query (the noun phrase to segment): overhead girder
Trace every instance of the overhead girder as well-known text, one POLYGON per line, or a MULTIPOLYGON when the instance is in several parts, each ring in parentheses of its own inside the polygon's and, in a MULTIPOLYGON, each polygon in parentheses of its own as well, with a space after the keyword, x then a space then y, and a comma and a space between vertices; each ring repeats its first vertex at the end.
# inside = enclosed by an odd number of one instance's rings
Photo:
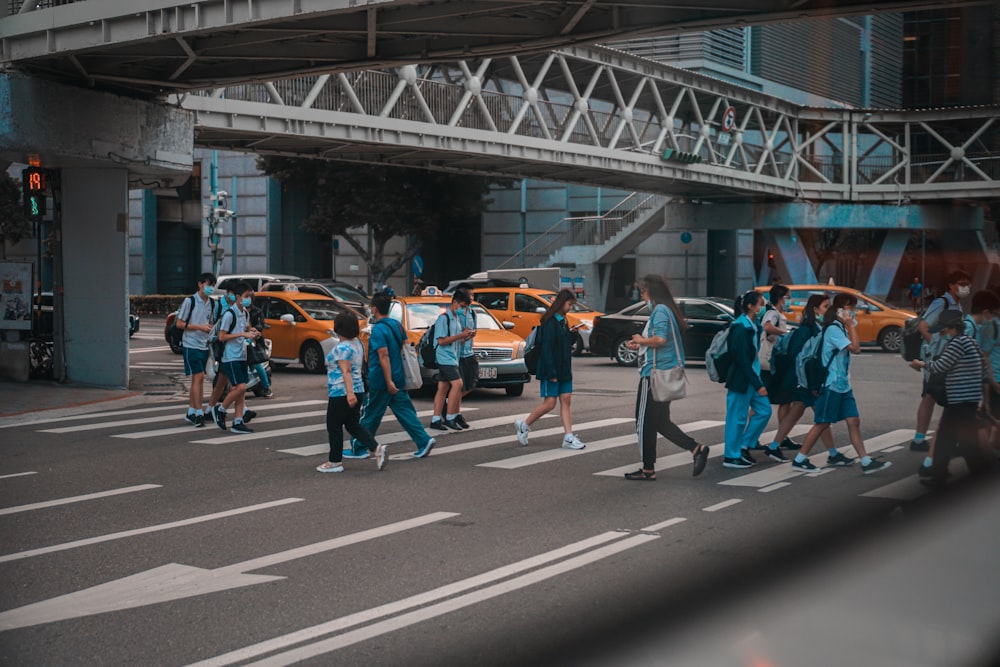
POLYGON ((787 20, 917 10, 977 4, 990 0, 717 0, 707 5, 700 0, 367 0, 131 0, 127 3, 80 1, 32 10, 32 1, 7 3, 16 13, 0 19, 0 60, 26 71, 138 95, 153 95, 249 81, 262 81, 302 75, 387 67, 411 63, 532 53, 579 44, 606 42, 643 35, 676 33, 787 20))
POLYGON ((390 71, 366 71, 234 86, 180 97, 181 106, 196 113, 196 140, 200 145, 256 152, 557 180, 665 193, 713 201, 787 199, 842 201, 891 201, 963 198, 995 199, 1000 191, 1000 107, 915 112, 804 107, 742 87, 602 47, 574 47, 544 54, 406 66, 390 71), (665 148, 698 156, 700 163, 684 165, 660 159, 665 148), (726 110, 732 108, 734 126, 729 133, 723 127, 726 110))

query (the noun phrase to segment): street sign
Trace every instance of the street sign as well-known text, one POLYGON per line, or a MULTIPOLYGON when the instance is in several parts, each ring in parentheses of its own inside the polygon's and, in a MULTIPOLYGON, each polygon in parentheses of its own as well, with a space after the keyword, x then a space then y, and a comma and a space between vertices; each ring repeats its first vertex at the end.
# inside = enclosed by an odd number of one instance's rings
POLYGON ((732 132, 735 127, 736 111, 734 107, 728 107, 725 111, 722 118, 722 125, 725 132, 732 132))
POLYGON ((424 268, 424 263, 422 257, 419 255, 415 255, 412 260, 412 267, 413 273, 415 277, 419 277, 422 273, 424 268))
POLYGON ((687 244, 691 242, 692 236, 690 232, 686 231, 681 233, 680 237, 681 243, 687 244))

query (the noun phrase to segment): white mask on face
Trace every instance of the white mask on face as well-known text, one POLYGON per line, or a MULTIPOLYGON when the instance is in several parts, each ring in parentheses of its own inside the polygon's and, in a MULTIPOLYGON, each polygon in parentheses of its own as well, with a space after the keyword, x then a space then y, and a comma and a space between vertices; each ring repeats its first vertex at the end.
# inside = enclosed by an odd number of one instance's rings
POLYGON ((957 294, 960 298, 964 298, 969 296, 971 292, 971 286, 959 286, 957 294))

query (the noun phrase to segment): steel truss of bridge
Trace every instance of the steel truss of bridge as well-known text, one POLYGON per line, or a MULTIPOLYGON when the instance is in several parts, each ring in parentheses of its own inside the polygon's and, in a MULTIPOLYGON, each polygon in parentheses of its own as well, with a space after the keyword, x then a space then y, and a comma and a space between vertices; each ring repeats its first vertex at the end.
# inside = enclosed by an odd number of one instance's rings
POLYGON ((804 107, 730 83, 602 47, 573 47, 545 53, 319 75, 262 83, 239 84, 178 96, 173 99, 196 115, 196 143, 213 148, 582 183, 710 201, 797 200, 898 203, 963 199, 996 199, 1000 190, 1000 107, 916 111, 804 107), (666 148, 698 157, 697 163, 682 163, 662 158, 666 148))

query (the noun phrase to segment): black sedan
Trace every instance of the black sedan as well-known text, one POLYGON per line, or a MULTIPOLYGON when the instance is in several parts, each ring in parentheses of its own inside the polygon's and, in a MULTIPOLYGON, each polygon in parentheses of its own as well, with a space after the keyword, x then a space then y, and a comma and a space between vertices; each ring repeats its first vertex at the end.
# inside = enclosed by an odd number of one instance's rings
MULTIPOLYGON (((616 313, 595 317, 590 339, 590 352, 596 356, 607 356, 624 366, 636 366, 636 352, 627 348, 626 344, 634 334, 642 332, 648 320, 649 310, 644 301, 629 306, 616 313)), ((680 297, 676 299, 690 327, 681 335, 686 359, 691 360, 703 360, 714 335, 734 321, 732 306, 724 299, 712 297, 680 297)))

